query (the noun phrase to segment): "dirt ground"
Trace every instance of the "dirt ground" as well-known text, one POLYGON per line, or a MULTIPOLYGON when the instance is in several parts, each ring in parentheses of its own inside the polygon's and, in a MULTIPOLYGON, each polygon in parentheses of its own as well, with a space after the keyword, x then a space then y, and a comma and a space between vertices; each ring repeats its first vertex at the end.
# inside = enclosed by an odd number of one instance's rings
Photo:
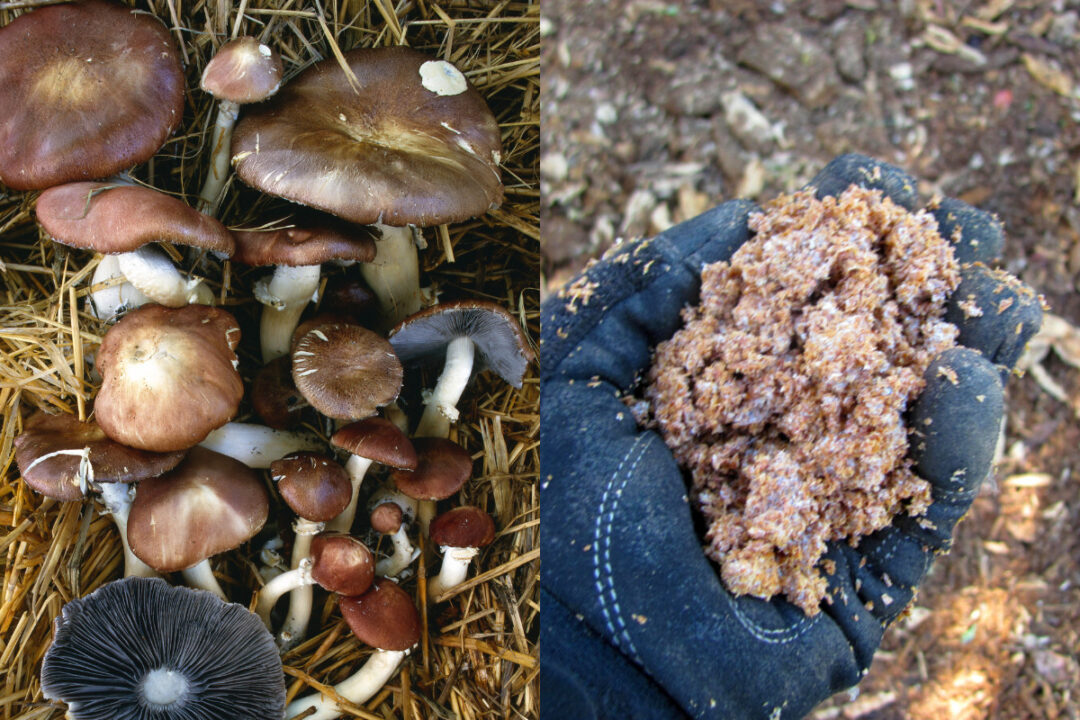
POLYGON ((999 215, 1008 236, 1003 266, 1035 287, 1061 322, 1053 326, 1052 352, 1008 385, 1009 407, 1003 457, 957 532, 953 553, 937 563, 906 620, 892 628, 861 687, 825 702, 811 717, 889 720, 904 718, 1079 718, 1080 706, 1080 539, 1074 529, 1080 520, 1080 426, 1075 419, 1080 382, 1075 325, 1080 324, 1080 127, 1080 6, 1060 0, 901 0, 855 0, 666 2, 637 0, 585 4, 571 0, 545 0, 542 30, 542 221, 545 293, 560 287, 589 260, 620 240, 650 235, 724 200, 744 196, 762 201, 802 185, 836 154, 858 151, 900 165, 921 179, 922 196, 953 195, 999 215))

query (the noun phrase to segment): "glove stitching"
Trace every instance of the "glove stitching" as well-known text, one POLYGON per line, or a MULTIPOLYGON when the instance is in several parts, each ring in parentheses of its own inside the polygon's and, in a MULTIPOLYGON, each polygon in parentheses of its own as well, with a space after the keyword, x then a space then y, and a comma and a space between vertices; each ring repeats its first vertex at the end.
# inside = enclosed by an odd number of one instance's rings
POLYGON ((631 654, 633 660, 639 664, 643 664, 628 632, 626 623, 622 616, 615 587, 611 562, 612 529, 622 492, 648 448, 647 443, 653 439, 653 435, 643 435, 636 438, 631 448, 624 456, 615 472, 609 479, 601 498, 600 506, 596 514, 595 539, 593 550, 594 575, 602 612, 608 631, 617 644, 631 654), (628 470, 624 473, 626 462, 636 452, 636 456, 628 470), (617 488, 613 488, 619 475, 623 476, 617 488), (612 621, 613 616, 618 625, 617 630, 612 621), (608 509, 609 496, 614 496, 608 509), (601 562, 601 546, 603 546, 603 562, 601 562))
POLYGON ((770 644, 779 644, 789 642, 797 638, 818 622, 820 614, 812 618, 804 615, 796 624, 778 628, 766 628, 755 622, 742 612, 733 596, 725 591, 724 596, 732 610, 733 614, 746 631, 758 640, 770 644))

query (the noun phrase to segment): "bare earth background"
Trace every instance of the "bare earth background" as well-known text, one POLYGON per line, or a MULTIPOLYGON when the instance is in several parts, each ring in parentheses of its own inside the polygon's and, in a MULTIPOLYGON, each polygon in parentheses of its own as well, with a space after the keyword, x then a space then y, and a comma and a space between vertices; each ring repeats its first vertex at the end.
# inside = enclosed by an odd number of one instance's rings
POLYGON ((891 629, 858 693, 843 693, 824 704, 811 717, 874 719, 1079 718, 1080 710, 1080 553, 1080 486, 1073 473, 1080 459, 1078 350, 1080 235, 1080 5, 1059 0, 902 0, 858 0, 663 2, 653 0, 583 3, 572 0, 544 0, 541 30, 541 208, 544 293, 555 291, 593 258, 618 241, 653 234, 725 200, 743 196, 763 201, 801 186, 837 153, 860 152, 897 164, 920 178, 924 199, 935 193, 956 196, 999 215, 1008 234, 1004 267, 1038 289, 1056 317, 1028 359, 1027 375, 1011 380, 1004 456, 959 528, 952 554, 938 562, 906 619, 891 629))

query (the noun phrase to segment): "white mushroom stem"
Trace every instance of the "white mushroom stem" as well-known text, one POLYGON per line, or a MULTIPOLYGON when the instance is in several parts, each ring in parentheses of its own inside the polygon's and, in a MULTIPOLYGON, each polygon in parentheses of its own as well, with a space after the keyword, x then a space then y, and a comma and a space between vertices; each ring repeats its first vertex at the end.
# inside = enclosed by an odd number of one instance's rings
POLYGON ((124 576, 155 577, 161 577, 155 570, 135 556, 130 547, 127 537, 127 526, 131 505, 134 498, 135 486, 124 483, 100 483, 100 496, 105 507, 106 512, 111 515, 118 529, 124 552, 124 576))
POLYGON ((261 318, 260 337, 264 364, 289 353, 291 349, 292 335, 306 306, 315 296, 318 290, 321 271, 321 266, 317 264, 308 266, 277 266, 271 278, 258 280, 254 287, 254 295, 264 306, 261 318))
POLYGON ((381 236, 376 241, 376 258, 371 262, 361 264, 361 274, 378 299, 381 317, 390 328, 420 309, 422 304, 420 288, 417 246, 411 227, 395 227, 375 224, 381 236))
POLYGON ((446 546, 441 546, 444 555, 439 574, 427 582, 427 596, 429 603, 446 591, 464 582, 471 560, 478 554, 478 548, 461 548, 446 546))
POLYGON ((190 586, 209 591, 228 602, 228 599, 213 573, 209 560, 210 559, 206 559, 193 566, 183 570, 182 573, 186 583, 190 586))
POLYGON ((132 285, 151 299, 156 302, 169 307, 180 307, 190 304, 212 304, 213 294, 200 278, 187 278, 179 272, 169 257, 162 251, 150 245, 145 245, 137 250, 117 255, 119 269, 132 285))
POLYGON ((119 277, 123 282, 91 292, 87 300, 87 311, 98 319, 108 322, 114 321, 120 312, 152 302, 151 299, 128 282, 120 269, 118 256, 109 254, 104 256, 96 268, 91 282, 92 286, 102 285, 119 277))
POLYGON ((313 433, 305 431, 289 431, 279 430, 256 424, 230 422, 214 430, 200 443, 201 446, 236 459, 252 468, 261 469, 269 468, 272 462, 292 453, 302 451, 321 451, 324 447, 323 441, 313 433))
POLYGON ((215 124, 212 132, 211 143, 212 152, 209 171, 202 187, 196 207, 199 211, 211 216, 216 216, 227 177, 230 171, 231 143, 232 130, 239 113, 239 104, 228 100, 219 100, 215 124))
POLYGON ((414 435, 418 437, 448 437, 451 422, 456 421, 458 416, 457 405, 471 376, 474 363, 475 347, 471 339, 463 336, 453 339, 447 346, 445 363, 441 374, 434 388, 425 399, 425 409, 414 435))
MULTIPOLYGON (((290 590, 289 610, 280 633, 283 647, 290 647, 305 637, 311 615, 313 602, 313 586, 306 584, 290 590)), ((293 526, 295 533, 291 569, 298 569, 304 560, 310 560, 312 538, 324 529, 325 523, 312 521, 298 517, 293 526)))
MULTIPOLYGON (((333 686, 334 691, 337 695, 354 704, 362 704, 375 695, 393 675, 409 651, 397 651, 377 650, 359 670, 347 679, 333 686)), ((304 716, 304 720, 332 720, 339 717, 345 712, 332 697, 323 694, 311 695, 295 700, 286 707, 285 719, 291 720, 311 709, 316 710, 312 714, 304 716)))
POLYGON ((381 577, 394 578, 403 572, 420 554, 420 550, 414 547, 408 537, 404 521, 397 531, 390 535, 394 550, 392 555, 377 562, 375 573, 381 577))
POLYGON ((263 586, 258 595, 255 612, 263 621, 267 628, 271 628, 270 619, 270 613, 281 596, 297 588, 315 583, 311 576, 312 560, 309 558, 302 560, 297 568, 281 574, 263 586))
POLYGON ((350 478, 352 487, 352 493, 349 504, 340 514, 327 523, 327 530, 337 532, 350 532, 356 513, 359 491, 366 473, 373 461, 356 455, 350 455, 344 467, 350 478))

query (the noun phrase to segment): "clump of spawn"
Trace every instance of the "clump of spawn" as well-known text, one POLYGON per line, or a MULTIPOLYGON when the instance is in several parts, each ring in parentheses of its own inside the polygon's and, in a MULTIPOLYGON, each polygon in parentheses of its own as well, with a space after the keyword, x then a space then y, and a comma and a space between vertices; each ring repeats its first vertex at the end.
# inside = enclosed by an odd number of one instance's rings
POLYGON ((957 329, 943 320, 945 299, 959 284, 958 263, 931 215, 923 211, 912 214, 874 191, 852 186, 838 198, 815 199, 811 191, 780 197, 749 219, 755 234, 727 261, 704 267, 700 305, 683 310, 684 327, 657 347, 646 390, 652 418, 680 465, 690 471, 695 502, 707 523, 706 554, 720 565, 722 578, 730 592, 768 598, 780 593, 811 616, 818 612, 827 582, 817 567, 828 540, 856 539, 886 526, 896 514, 922 515, 930 501, 930 486, 912 472, 903 412, 924 386, 923 373, 935 355, 955 344, 957 329))

